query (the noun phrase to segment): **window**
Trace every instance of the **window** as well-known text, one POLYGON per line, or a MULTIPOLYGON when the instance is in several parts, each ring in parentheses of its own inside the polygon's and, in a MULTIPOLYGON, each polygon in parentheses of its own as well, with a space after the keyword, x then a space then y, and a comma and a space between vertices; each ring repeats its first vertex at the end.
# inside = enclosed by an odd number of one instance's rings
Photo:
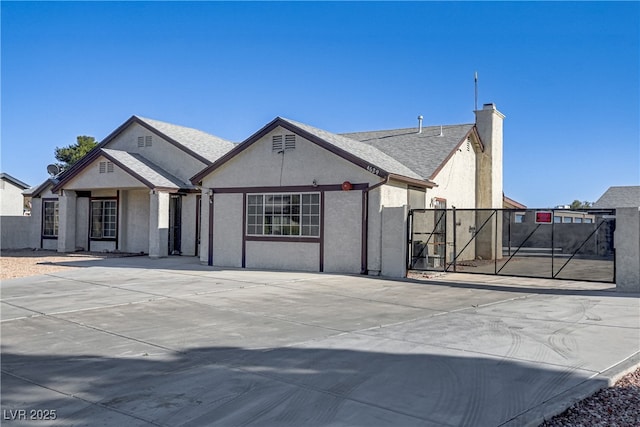
POLYGON ((583 218, 576 217, 575 219, 574 217, 574 223, 581 223, 583 222, 583 218))
POLYGON ((555 215, 554 218, 554 223, 561 223, 562 221, 562 217, 557 215, 555 215))
POLYGON ((320 233, 320 193, 287 193, 283 194, 263 194, 247 195, 247 235, 288 236, 319 237, 320 233))
POLYGON ((91 239, 116 239, 117 213, 117 204, 116 200, 93 200, 91 203, 91 239))
POLYGON ((43 215, 42 219, 43 223, 42 232, 43 237, 58 237, 59 219, 59 202, 56 200, 51 200, 49 201, 43 201, 43 215))
POLYGON ((524 221, 525 214, 521 213, 516 213, 515 216, 515 223, 523 223, 524 221))
POLYGON ((572 223, 572 217, 565 216, 564 218, 563 216, 563 223, 572 223))
POLYGON ((584 223, 591 223, 593 222, 592 219, 593 218, 585 218, 584 221, 584 223))

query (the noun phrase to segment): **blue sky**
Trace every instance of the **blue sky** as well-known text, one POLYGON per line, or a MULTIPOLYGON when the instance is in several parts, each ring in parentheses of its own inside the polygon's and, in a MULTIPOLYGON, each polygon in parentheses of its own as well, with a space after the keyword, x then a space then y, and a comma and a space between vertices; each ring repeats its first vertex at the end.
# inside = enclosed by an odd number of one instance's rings
POLYGON ((416 126, 419 113, 425 117, 425 125, 471 123, 474 119, 474 71, 479 73, 479 104, 493 102, 504 115, 504 188, 507 195, 533 208, 569 203, 575 199, 594 201, 611 185, 640 185, 640 2, 461 2, 357 3, 123 2, 1 2, 1 169, 33 186, 47 178, 46 165, 54 162, 54 148, 75 143, 77 135, 89 135, 101 140, 133 114, 200 129, 239 143, 276 116, 283 116, 337 133, 416 126))

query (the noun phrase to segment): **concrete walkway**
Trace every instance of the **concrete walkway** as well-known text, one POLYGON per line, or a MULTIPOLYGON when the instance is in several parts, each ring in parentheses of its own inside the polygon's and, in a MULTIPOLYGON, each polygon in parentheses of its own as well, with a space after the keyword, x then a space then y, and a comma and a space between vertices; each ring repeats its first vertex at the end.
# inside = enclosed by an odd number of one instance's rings
POLYGON ((78 262, 83 268, 50 275, 4 281, 1 285, 2 381, 2 425, 172 426, 201 425, 310 426, 534 426, 634 367, 640 360, 640 300, 637 295, 618 294, 605 284, 451 274, 428 281, 394 281, 358 276, 238 270, 215 270, 199 264, 194 258, 174 257, 158 260, 139 257, 78 262), (36 420, 51 414, 54 410, 56 421, 36 420))

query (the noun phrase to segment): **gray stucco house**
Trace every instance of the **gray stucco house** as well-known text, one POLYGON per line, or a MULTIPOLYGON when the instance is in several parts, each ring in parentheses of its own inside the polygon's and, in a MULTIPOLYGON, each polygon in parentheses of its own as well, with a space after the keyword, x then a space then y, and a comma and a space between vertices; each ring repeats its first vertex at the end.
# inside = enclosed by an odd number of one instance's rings
POLYGON ((383 237, 389 226, 384 213, 391 208, 502 208, 502 128, 504 116, 490 103, 477 112, 475 124, 418 127, 390 130, 337 134, 289 119, 277 117, 238 145, 198 130, 133 115, 71 169, 31 190, 34 215, 33 237, 41 247, 66 252, 80 250, 143 253, 155 258, 175 254, 199 257, 202 262, 215 266, 378 274, 384 269, 383 237))
POLYGON ((288 269, 331 272, 379 274, 383 269, 384 209, 407 206, 414 208, 443 207, 474 208, 503 208, 502 165, 502 125, 504 116, 490 103, 476 113, 476 124, 413 128, 385 131, 363 132, 339 135, 279 116, 232 150, 192 177, 191 183, 202 188, 202 236, 201 260, 213 266, 288 269))

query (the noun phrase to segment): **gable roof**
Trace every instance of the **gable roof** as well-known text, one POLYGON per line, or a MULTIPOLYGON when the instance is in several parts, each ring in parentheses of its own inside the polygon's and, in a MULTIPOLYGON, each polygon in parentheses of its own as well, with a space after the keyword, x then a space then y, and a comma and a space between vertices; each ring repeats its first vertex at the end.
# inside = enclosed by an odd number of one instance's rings
MULTIPOLYGON (((234 147, 234 143, 217 137, 198 130, 151 119, 143 118, 134 115, 126 121, 104 139, 92 150, 70 168, 58 176, 58 181, 51 191, 57 191, 97 158, 104 154, 103 149, 113 140, 132 124, 136 123, 146 128, 188 154, 205 164, 209 165, 234 147)), ((155 165, 156 172, 160 167, 155 165)), ((163 175, 171 175, 164 171, 163 175)), ((184 184, 190 188, 191 184, 184 184)))
POLYGON ((186 183, 180 179, 172 175, 157 165, 137 153, 131 153, 119 150, 105 149, 101 149, 105 158, 110 160, 151 189, 190 189, 195 188, 190 183, 186 183))
POLYGON ((19 187, 24 190, 24 189, 28 189, 30 187, 29 185, 6 173, 0 173, 0 179, 3 179, 10 182, 16 186, 19 187))
POLYGON ((598 208, 605 208, 612 209, 626 207, 640 207, 640 186, 613 186, 608 188, 603 195, 593 204, 593 207, 598 208))
POLYGON ((246 149, 278 126, 282 127, 326 149, 350 162, 370 171, 377 170, 377 174, 383 178, 389 177, 410 182, 417 185, 422 185, 426 187, 433 187, 434 183, 426 180, 420 175, 394 158, 371 145, 340 135, 320 129, 292 120, 280 117, 276 118, 211 165, 191 178, 191 182, 197 184, 206 176, 246 149))
POLYGON ((58 182, 57 178, 53 177, 47 179, 38 186, 27 189, 23 191, 23 196, 33 197, 37 197, 41 194, 50 186, 55 186, 58 182))
POLYGON ((455 125, 423 127, 422 132, 418 133, 418 128, 413 128, 349 133, 341 135, 370 145, 396 159, 426 179, 432 180, 455 150, 469 137, 471 133, 475 133, 477 141, 481 141, 474 124, 455 125))

